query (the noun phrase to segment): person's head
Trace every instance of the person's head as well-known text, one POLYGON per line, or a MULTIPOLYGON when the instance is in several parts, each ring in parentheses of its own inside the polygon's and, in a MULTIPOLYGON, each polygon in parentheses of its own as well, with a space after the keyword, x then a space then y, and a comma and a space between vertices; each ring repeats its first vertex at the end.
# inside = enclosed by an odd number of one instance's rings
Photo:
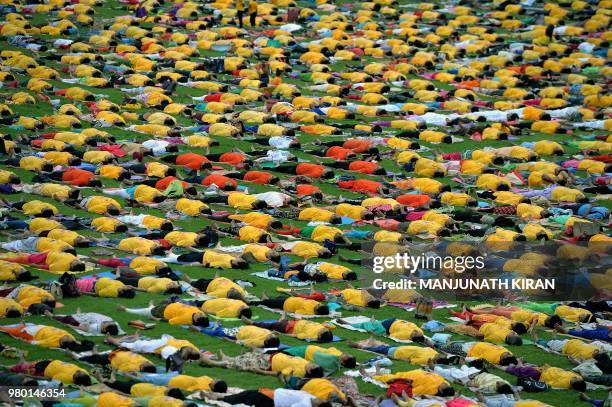
POLYGON ((328 258, 332 257, 332 253, 329 249, 325 248, 323 248, 318 250, 318 257, 321 258, 328 258))
POLYGON ((180 355, 183 361, 184 360, 198 360, 200 359, 200 355, 199 351, 191 346, 185 346, 180 349, 180 355))
POLYGON ((252 203, 252 205, 253 209, 258 210, 264 209, 267 208, 267 205, 265 201, 259 200, 257 200, 252 203))
POLYGON ((508 352, 505 352, 501 355, 500 360, 500 365, 505 366, 513 365, 517 364, 517 360, 515 356, 508 352))
POLYGON ((118 297, 123 298, 131 299, 135 297, 135 293, 134 289, 127 287, 123 287, 118 290, 118 297))
POLYGON ((441 397, 450 397, 454 396, 455 392, 454 388, 453 388, 447 383, 441 383, 438 388, 437 395, 441 397))
POLYGON ((144 362, 140 367, 140 371, 144 373, 156 373, 156 367, 150 362, 144 362))
POLYGON ((318 378, 323 377, 324 373, 324 372, 322 367, 312 363, 309 363, 306 367, 306 372, 305 376, 309 378, 318 378))
POLYGON ((242 300, 243 298, 242 293, 237 289, 233 287, 229 289, 226 295, 227 298, 232 299, 242 300))
POLYGON ((248 268, 248 263, 242 258, 240 258, 236 257, 238 258, 233 258, 231 261, 231 265, 232 269, 244 269, 248 268))
POLYGON ((424 343, 425 339, 423 334, 419 332, 415 331, 411 333, 411 340, 417 343, 424 343))
POLYGON ((512 330, 518 334, 521 335, 526 333, 527 332, 527 328, 526 325, 520 322, 516 322, 512 323, 512 330))
POLYGON ((85 263, 79 260, 76 260, 72 261, 69 268, 70 268, 70 271, 78 272, 79 271, 85 271, 85 263))
POLYGON ((119 208, 114 205, 110 205, 107 209, 107 213, 112 216, 116 216, 119 215, 120 211, 119 208))
POLYGON ((323 330, 318 334, 317 341, 322 343, 331 342, 333 341, 333 335, 331 331, 327 329, 323 330))
POLYGON ((14 307, 7 308, 5 316, 8 318, 17 318, 21 316, 21 311, 18 309, 14 307))
POLYGON ((351 369, 355 367, 356 365, 356 359, 354 356, 347 354, 343 353, 340 357, 340 364, 345 367, 351 369))
POLYGON ((23 270, 23 271, 17 274, 16 276, 16 280, 19 281, 29 281, 33 279, 34 279, 34 277, 29 270, 23 270))
POLYGON ((496 387, 497 393, 502 394, 513 394, 514 392, 510 384, 509 384, 505 382, 499 381, 496 383, 496 387))
POLYGON ((171 283, 169 283, 165 291, 165 294, 182 294, 182 289, 179 283, 174 281, 171 283))
POLYGON ((215 380, 211 383, 210 388, 210 390, 216 393, 224 393, 227 391, 228 387, 226 382, 222 380, 215 380))
POLYGON ((252 312, 250 308, 246 307, 246 308, 241 309, 238 316, 239 318, 243 317, 248 318, 250 319, 252 316, 252 312))
POLYGON ((73 382, 75 385, 84 386, 90 386, 92 383, 91 378, 86 372, 82 371, 79 370, 73 374, 73 382))
POLYGON ((372 300, 368 301, 367 306, 367 307, 371 308, 376 309, 380 308, 381 304, 381 301, 377 299, 372 300))
POLYGON ((588 313, 584 313, 586 314, 582 314, 579 316, 580 322, 585 323, 589 323, 594 321, 595 319, 595 318, 592 314, 588 313))
POLYGON ((183 393, 180 389, 176 388, 169 388, 166 393, 167 396, 170 397, 180 400, 184 400, 185 397, 183 393))
POLYGON ((570 382, 571 388, 580 392, 582 392, 586 391, 587 385, 586 387, 586 383, 582 378, 574 377, 573 377, 570 382))
POLYGON ((103 322, 101 325, 101 333, 103 334, 107 334, 113 336, 114 336, 118 335, 119 331, 117 324, 114 322, 106 321, 108 322, 103 322))
POLYGON ((209 325, 209 320, 207 316, 203 313, 194 313, 192 316, 192 322, 194 326, 204 327, 208 327, 209 325))
POLYGON ((522 345, 522 341, 521 337, 516 334, 508 334, 505 339, 505 343, 509 345, 517 346, 521 346, 522 345))
POLYGON ((563 322, 561 318, 557 315, 553 315, 548 317, 547 317, 544 323, 545 326, 549 328, 553 328, 557 325, 562 326, 563 322))
POLYGON ((323 304, 318 304, 315 308, 315 314, 318 315, 328 315, 329 313, 329 309, 327 305, 323 304))
POLYGON ((277 335, 270 335, 264 339, 264 343, 263 344, 265 348, 276 348, 280 345, 280 341, 277 335))
POLYGON ((593 358, 596 362, 601 363, 608 363, 610 360, 609 354, 601 352, 598 350, 596 350, 593 354, 593 358))
POLYGON ((152 199, 153 203, 160 203, 164 201, 165 200, 165 196, 161 195, 155 195, 152 199))

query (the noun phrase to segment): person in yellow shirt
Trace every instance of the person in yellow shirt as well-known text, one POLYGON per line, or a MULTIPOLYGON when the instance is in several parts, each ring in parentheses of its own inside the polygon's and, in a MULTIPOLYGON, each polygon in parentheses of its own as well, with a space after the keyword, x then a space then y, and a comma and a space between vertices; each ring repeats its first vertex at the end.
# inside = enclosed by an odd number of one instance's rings
POLYGON ((270 355, 258 352, 250 352, 234 357, 230 357, 226 355, 221 351, 220 356, 216 361, 204 356, 201 359, 201 364, 216 367, 254 372, 259 374, 277 376, 277 375, 314 378, 323 377, 324 373, 322 367, 309 362, 305 359, 288 355, 280 352, 270 355))
POLYGON ((214 379, 208 376, 198 376, 198 377, 180 374, 173 377, 168 381, 168 386, 189 392, 202 391, 211 391, 217 393, 225 393, 227 390, 227 385, 225 381, 214 379))
POLYGON ((286 297, 268 298, 264 295, 262 295, 262 300, 258 301, 251 301, 250 305, 262 305, 269 308, 281 310, 292 313, 304 315, 329 315, 329 310, 328 306, 315 300, 298 297, 286 297))
POLYGON ((157 305, 151 304, 147 307, 143 308, 128 308, 122 305, 118 305, 118 309, 122 311, 152 319, 165 320, 171 325, 191 325, 205 327, 209 327, 209 320, 205 313, 201 309, 196 306, 179 302, 173 302, 165 301, 157 305))
POLYGON ((381 354, 396 360, 402 360, 412 364, 427 366, 432 363, 449 364, 453 364, 458 358, 453 357, 448 359, 432 348, 426 347, 404 345, 406 346, 391 346, 384 342, 369 337, 368 339, 356 342, 349 342, 349 346, 381 354))
POLYGON ((8 298, 0 297, 0 318, 18 318, 24 314, 24 310, 22 306, 12 298, 8 298))
POLYGON ((377 375, 372 376, 373 379, 386 384, 398 379, 410 380, 412 383, 412 390, 414 395, 425 395, 445 397, 450 397, 454 395, 455 391, 451 385, 441 376, 435 373, 429 372, 419 369, 416 370, 401 372, 391 374, 377 375))
POLYGON ((35 377, 43 377, 52 380, 56 380, 65 385, 75 384, 76 385, 89 386, 92 382, 91 376, 83 369, 76 365, 58 360, 44 359, 42 360, 24 363, 14 367, 14 369, 18 367, 20 371, 23 371, 35 377))
POLYGON ((184 274, 183 279, 189 283, 193 287, 213 297, 222 298, 228 298, 242 300, 246 297, 246 290, 236 283, 229 279, 224 277, 216 277, 213 279, 200 278, 202 279, 193 280, 184 274))
POLYGON ((237 318, 244 317, 249 318, 252 316, 252 312, 248 304, 242 301, 242 300, 226 298, 217 298, 204 301, 200 305, 201 308, 206 314, 213 315, 220 318, 237 318))

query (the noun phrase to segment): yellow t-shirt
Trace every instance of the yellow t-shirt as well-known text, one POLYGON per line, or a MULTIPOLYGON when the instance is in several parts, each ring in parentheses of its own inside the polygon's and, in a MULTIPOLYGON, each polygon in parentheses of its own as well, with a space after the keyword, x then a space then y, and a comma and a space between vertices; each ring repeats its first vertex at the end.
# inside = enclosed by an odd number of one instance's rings
POLYGON ((281 353, 277 353, 272 356, 271 361, 271 371, 279 372, 285 376, 305 377, 306 373, 306 368, 309 362, 302 358, 287 355, 281 353))
POLYGON ((209 391, 213 382, 213 379, 207 376, 201 376, 197 377, 185 375, 178 375, 171 378, 168 383, 168 387, 172 388, 176 388, 190 392, 201 391, 209 391))
POLYGON ((218 317, 225 318, 235 318, 239 316, 241 311, 248 308, 247 304, 240 300, 232 299, 220 298, 205 301, 202 305, 202 309, 205 313, 214 315, 218 317))

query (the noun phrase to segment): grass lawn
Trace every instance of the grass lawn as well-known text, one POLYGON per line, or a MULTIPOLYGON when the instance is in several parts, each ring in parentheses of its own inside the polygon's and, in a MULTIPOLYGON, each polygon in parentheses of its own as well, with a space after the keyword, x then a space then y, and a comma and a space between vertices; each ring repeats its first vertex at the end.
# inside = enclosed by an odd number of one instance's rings
MULTIPOLYGON (((99 312, 114 317, 129 334, 135 330, 127 327, 128 321, 138 318, 131 315, 117 311, 117 304, 133 307, 145 306, 151 301, 157 302, 163 299, 163 295, 138 293, 133 300, 83 297, 62 300, 62 308, 56 310, 58 314, 71 314, 78 310, 99 312)), ((232 356, 245 351, 244 347, 178 327, 171 326, 164 322, 158 322, 153 329, 141 333, 153 338, 166 334, 188 340, 205 350, 215 352, 221 350, 232 356)), ((188 364, 185 369, 185 374, 198 375, 207 375, 227 381, 228 385, 250 389, 279 386, 278 378, 188 364)), ((508 347, 514 354, 527 362, 539 365, 548 364, 563 368, 572 368, 571 363, 563 357, 545 353, 533 345, 526 345, 519 347, 508 347)), ((287 285, 251 276, 250 272, 265 270, 269 267, 265 264, 255 264, 248 270, 221 271, 222 275, 233 279, 249 280, 257 285, 248 291, 259 296, 264 292, 273 293, 277 287, 287 285)), ((554 406, 589 405, 578 400, 578 392, 555 390, 542 393, 530 394, 524 393, 521 397, 540 400, 554 406)), ((1 344, 19 347, 28 351, 27 360, 50 358, 68 360, 67 356, 58 350, 47 350, 19 342, 7 336, 0 336, 1 344)), ((439 152, 469 151, 487 146, 498 147, 510 145, 507 141, 481 142, 468 140, 450 145, 423 145, 439 152)), ((594 134, 578 132, 570 136, 535 134, 529 133, 512 140, 512 144, 543 139, 554 139, 564 144, 568 155, 577 151, 568 141, 594 134)), ((341 350, 354 354, 361 363, 375 355, 352 349, 347 345, 347 341, 365 339, 368 335, 338 328, 336 334, 344 340, 333 345, 341 350)), ((126 14, 126 9, 116 0, 104 1, 104 6, 95 8, 96 28, 101 28, 110 18, 126 14)), ((92 216, 85 211, 78 210, 51 199, 28 194, 4 195, 10 201, 38 199, 52 203, 65 215, 92 216)), ((11 105, 11 109, 24 116, 38 117, 53 113, 52 106, 46 102, 33 105, 11 105)), ((361 313, 379 319, 394 317, 416 321, 412 313, 394 307, 385 307, 379 310, 370 310, 361 313)), ((247 153, 251 149, 251 143, 241 140, 218 138, 220 145, 211 149, 211 153, 225 152, 238 147, 247 153)), ((175 226, 187 231, 197 231, 212 223, 208 220, 185 217, 173 222, 175 226)), ((218 271, 202 267, 173 266, 173 268, 194 278, 213 277, 218 271)), ((144 141, 148 136, 118 128, 103 128, 120 140, 144 141)), ((205 91, 179 86, 177 96, 172 98, 177 102, 192 103, 191 97, 205 95, 205 91)), ((110 100, 120 105, 124 94, 118 89, 82 87, 94 93, 107 95, 110 100)), ((359 61, 336 63, 331 67, 336 70, 357 69, 374 59, 367 57, 359 61)), ((370 384, 359 381, 360 390, 365 394, 381 395, 384 391, 370 384)), ((334 182, 325 183, 316 183, 326 194, 340 196, 339 191, 334 182)), ((254 307, 254 316, 260 320, 275 319, 280 315, 254 307)), ((240 181, 253 193, 278 189, 273 186, 263 186, 240 181)), ((0 132, 17 136, 30 133, 21 129, 0 125, 0 132)), ((380 163, 390 171, 401 173, 401 169, 389 156, 380 163)), ((24 321, 59 326, 61 325, 44 317, 29 316, 24 321)), ((395 361, 392 368, 394 372, 418 368, 405 362, 395 361)), ((300 133, 299 138, 303 146, 309 147, 318 137, 300 133)), ((43 24, 49 20, 49 15, 34 14, 31 21, 33 25, 43 24)), ((27 171, 10 169, 21 177, 23 182, 30 182, 33 174, 27 171)), ((50 273, 36 269, 35 273, 43 281, 58 277, 50 273)), ((288 345, 299 345, 304 343, 282 334, 281 341, 288 345)), ((433 316, 439 320, 448 323, 446 310, 436 310, 433 316)), ((587 392, 592 397, 601 399, 608 395, 605 390, 587 392)), ((323 291, 343 284, 328 283, 317 285, 317 289, 323 291)), ((302 151, 290 151, 300 158, 312 160, 312 156, 302 151)), ((508 379, 514 384, 516 379, 493 368, 493 373, 508 379)), ((13 49, 4 38, 0 38, 0 50, 13 49)), ((13 89, 4 88, 0 91, 5 97, 24 88, 13 89)), ((0 365, 6 366, 16 363, 14 359, 0 358, 0 365)), ((73 85, 57 81, 48 81, 58 88, 65 88, 73 85)), ((340 254, 354 259, 357 254, 342 248, 340 254)), ((362 195, 342 191, 342 196, 346 198, 358 198, 362 195)), ((301 87, 312 85, 297 78, 291 81, 301 87)), ((240 244, 238 240, 222 239, 222 245, 240 244)), ((100 350, 109 349, 100 338, 95 338, 100 350)), ((152 209, 145 212, 164 217, 164 211, 152 209)), ((63 68, 55 62, 46 61, 47 65, 59 70, 63 68)), ((119 186, 116 182, 105 180, 104 187, 119 186)), ((84 235, 102 236, 93 231, 78 231, 84 235)), ((292 226, 304 226, 306 222, 291 220, 292 226)), ((93 249, 78 249, 79 254, 88 255, 93 249)), ((220 52, 205 52, 203 56, 221 56, 220 52)), ((612 202, 603 199, 600 204, 612 208, 612 202)), ((183 117, 179 123, 186 126, 192 123, 183 117)), ((375 120, 368 118, 352 121, 343 121, 349 123, 375 120)), ((470 338, 453 335, 455 340, 470 340, 470 338)), ((343 316, 356 315, 360 313, 343 311, 343 316)), ((93 195, 93 191, 84 188, 83 195, 93 195)), ((51 96, 63 103, 70 103, 67 99, 51 96)), ((230 75, 219 75, 219 80, 230 79, 230 75)), ((123 235, 115 234, 106 237, 121 239, 123 235)), ((440 88, 449 88, 449 84, 437 83, 440 88)), ((323 96, 319 93, 305 91, 308 95, 323 96)), ((444 180, 454 186, 459 185, 448 178, 444 180)), ((118 258, 127 255, 115 249, 118 258)), ((99 266, 95 272, 111 270, 99 266)), ((204 153, 203 149, 193 148, 193 152, 204 153)), ((540 331, 540 336, 547 337, 550 333, 540 331)), ((27 75, 20 75, 19 80, 28 80, 27 75)), ((6 236, 1 236, 0 241, 11 240, 6 236)), ((224 322, 224 326, 231 326, 237 323, 224 322)), ((34 57, 42 57, 48 53, 39 53, 34 57)), ((229 91, 238 92, 240 88, 234 87, 229 91)), ((462 389, 463 394, 470 394, 469 390, 462 389)), ((343 263, 334 256, 333 262, 343 263)), ((337 171, 341 174, 349 174, 344 171, 337 171)), ((140 208, 134 213, 142 213, 140 208)), ((580 177, 586 174, 576 173, 580 177)))

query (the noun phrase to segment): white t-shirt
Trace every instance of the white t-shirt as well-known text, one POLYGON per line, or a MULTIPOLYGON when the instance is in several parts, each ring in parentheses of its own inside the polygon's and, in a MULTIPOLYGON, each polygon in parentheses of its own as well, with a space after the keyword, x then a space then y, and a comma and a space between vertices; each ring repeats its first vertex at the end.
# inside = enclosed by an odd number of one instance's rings
POLYGON ((312 407, 312 400, 315 398, 309 393, 304 391, 298 390, 282 389, 278 389, 274 391, 274 407, 312 407))
POLYGON ((109 322, 114 322, 112 318, 98 313, 90 312, 85 313, 81 313, 73 314, 72 317, 81 325, 81 329, 88 332, 95 333, 101 333, 101 327, 102 323, 109 322))
POLYGON ((266 202, 267 206, 274 208, 281 207, 291 198, 287 195, 282 193, 272 191, 270 192, 262 193, 253 195, 258 199, 266 202))

